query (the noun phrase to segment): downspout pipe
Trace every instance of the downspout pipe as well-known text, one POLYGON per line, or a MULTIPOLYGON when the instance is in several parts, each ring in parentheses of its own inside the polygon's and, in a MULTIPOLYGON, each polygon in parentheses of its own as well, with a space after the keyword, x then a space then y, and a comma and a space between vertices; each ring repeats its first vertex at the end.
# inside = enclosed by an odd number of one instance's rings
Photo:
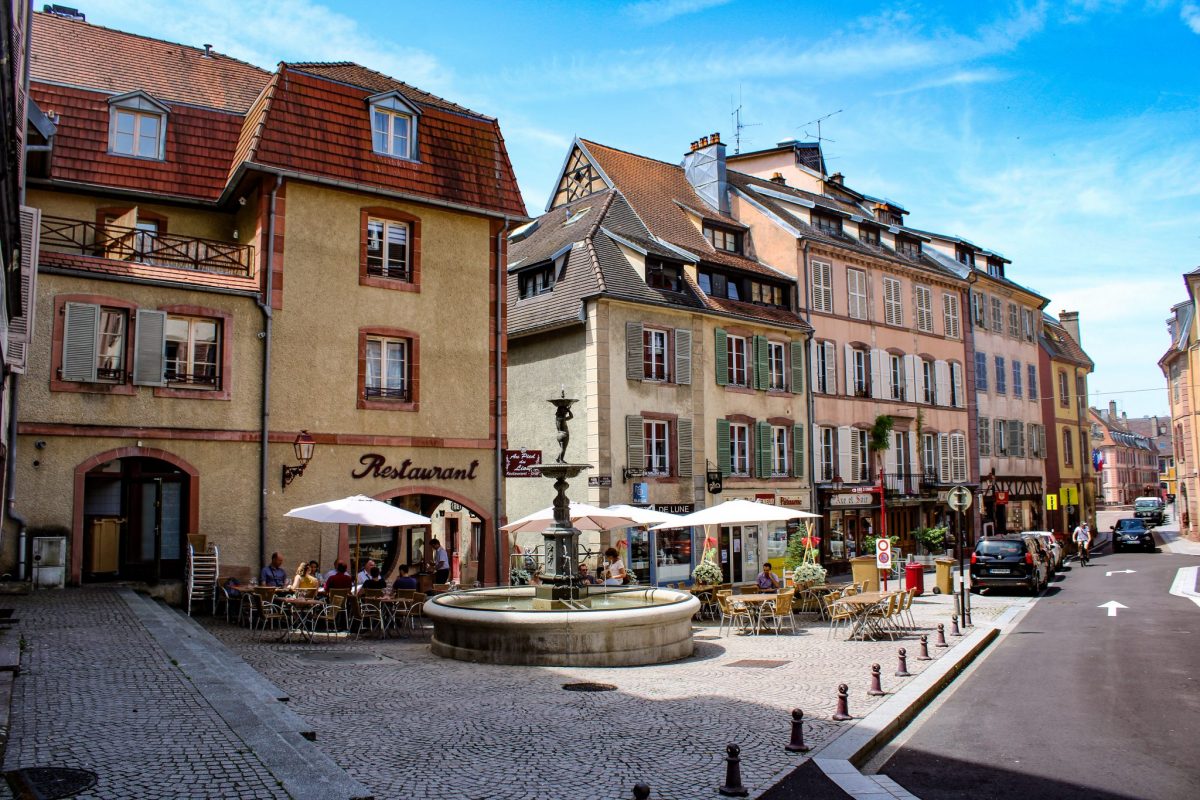
POLYGON ((270 421, 270 389, 273 311, 272 306, 274 241, 276 222, 276 206, 277 194, 283 182, 282 175, 276 175, 275 183, 270 194, 265 265, 266 272, 263 297, 258 300, 257 304, 263 316, 263 345, 261 389, 260 464, 260 486, 258 564, 264 564, 267 546, 268 520, 269 443, 270 421))
POLYGON ((503 584, 500 522, 504 511, 504 501, 502 494, 504 467, 502 434, 504 419, 502 403, 506 380, 503 371, 502 344, 505 335, 503 310, 506 299, 506 288, 507 272, 504 260, 506 238, 511 225, 510 217, 506 214, 503 221, 503 226, 497 234, 496 243, 496 301, 494 325, 495 343, 494 366, 496 377, 494 404, 494 425, 495 429, 494 460, 494 559, 497 585, 503 584))
MULTIPOLYGON (((811 282, 809 278, 809 241, 806 239, 801 242, 801 257, 800 272, 803 282, 804 308, 803 317, 812 328, 811 301, 811 282)), ((808 364, 809 391, 807 399, 808 417, 808 432, 810 437, 815 425, 815 387, 812 380, 813 370, 811 360, 814 354, 815 328, 809 333, 808 364)), ((812 513, 820 513, 817 492, 816 454, 819 443, 811 439, 808 450, 809 470, 811 489, 812 513)))

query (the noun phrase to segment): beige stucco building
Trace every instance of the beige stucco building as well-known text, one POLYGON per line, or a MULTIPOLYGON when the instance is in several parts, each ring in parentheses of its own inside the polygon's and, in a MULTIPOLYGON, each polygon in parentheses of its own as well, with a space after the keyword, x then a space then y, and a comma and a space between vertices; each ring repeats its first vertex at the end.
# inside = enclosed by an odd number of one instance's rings
POLYGON ((1200 472, 1197 465, 1200 454, 1200 431, 1196 419, 1197 397, 1192 377, 1200 366, 1195 359, 1200 348, 1196 323, 1196 286, 1200 276, 1200 270, 1183 275, 1189 299, 1172 307, 1167 323, 1171 344, 1158 363, 1167 381, 1173 437, 1176 508, 1181 533, 1194 540, 1200 540, 1200 526, 1193 520, 1200 520, 1200 472))
POLYGON ((1047 431, 1046 478, 1046 529, 1069 537, 1079 522, 1086 521, 1095 524, 1095 483, 1092 477, 1091 421, 1087 404, 1087 379, 1094 365, 1081 346, 1078 312, 1064 312, 1057 319, 1043 314, 1040 341, 1040 389, 1042 412, 1047 431))

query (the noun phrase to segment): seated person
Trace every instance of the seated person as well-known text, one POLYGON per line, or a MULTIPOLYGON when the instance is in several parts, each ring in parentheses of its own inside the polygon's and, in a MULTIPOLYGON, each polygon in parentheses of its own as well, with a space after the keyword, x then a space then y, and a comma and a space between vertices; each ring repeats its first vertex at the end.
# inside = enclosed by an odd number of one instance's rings
POLYGON ((319 579, 310 573, 310 565, 306 562, 301 562, 298 566, 295 576, 290 586, 293 590, 314 589, 318 588, 320 584, 319 579))
POLYGON ((577 576, 579 583, 587 585, 595 585, 600 584, 600 580, 594 575, 590 574, 589 568, 586 563, 580 562, 578 566, 578 571, 577 576))
POLYGON ((279 588, 283 588, 288 582, 286 573, 282 568, 283 558, 279 552, 274 552, 271 556, 270 563, 262 568, 259 578, 259 584, 262 586, 273 586, 279 588))
POLYGON ((234 576, 227 579, 224 585, 225 591, 230 599, 239 598, 249 588, 234 576))
POLYGON ((621 585, 625 583, 628 575, 626 568, 616 549, 610 547, 604 553, 606 561, 604 585, 621 585))
POLYGON ((380 570, 377 566, 373 566, 370 570, 368 578, 360 584, 360 590, 384 590, 387 586, 386 582, 382 579, 380 570))
POLYGON ((348 565, 344 562, 337 562, 335 569, 335 574, 327 579, 324 587, 326 591, 342 589, 347 590, 353 588, 353 578, 348 572, 348 565))
POLYGON ((418 583, 415 577, 410 576, 408 564, 399 566, 399 573, 392 586, 393 590, 412 590, 414 591, 418 589, 418 583))
POLYGON ((356 584, 360 585, 366 582, 370 577, 371 570, 377 566, 374 560, 368 559, 368 561, 364 564, 362 570, 356 575, 356 584))
POLYGON ((773 574, 770 562, 765 562, 762 566, 762 570, 756 580, 756 584, 759 590, 764 593, 768 593, 778 591, 780 584, 779 579, 773 574))

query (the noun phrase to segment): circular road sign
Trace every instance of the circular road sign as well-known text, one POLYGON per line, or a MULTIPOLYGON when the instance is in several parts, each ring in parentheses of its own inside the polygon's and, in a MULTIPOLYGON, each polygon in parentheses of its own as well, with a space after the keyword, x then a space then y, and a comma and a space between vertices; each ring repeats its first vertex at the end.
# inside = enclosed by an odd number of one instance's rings
POLYGON ((972 503, 972 495, 969 489, 963 486, 957 486, 948 491, 947 502, 951 509, 962 512, 968 509, 972 503))

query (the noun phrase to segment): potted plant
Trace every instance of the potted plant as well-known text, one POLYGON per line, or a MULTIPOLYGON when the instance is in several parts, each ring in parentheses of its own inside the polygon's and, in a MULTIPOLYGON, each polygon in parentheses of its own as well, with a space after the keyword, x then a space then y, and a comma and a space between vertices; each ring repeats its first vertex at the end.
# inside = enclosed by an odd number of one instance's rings
POLYGON ((820 538, 815 536, 806 534, 798 531, 790 536, 783 564, 785 570, 791 570, 793 574, 793 579, 796 583, 823 584, 828 571, 818 562, 818 555, 820 538))
POLYGON ((941 527, 923 527, 916 529, 912 532, 913 538, 931 555, 939 555, 945 551, 948 528, 942 525, 941 527))
POLYGON ((700 561, 693 571, 692 577, 697 585, 708 586, 720 584, 722 582, 723 574, 721 568, 715 563, 705 558, 700 561))

